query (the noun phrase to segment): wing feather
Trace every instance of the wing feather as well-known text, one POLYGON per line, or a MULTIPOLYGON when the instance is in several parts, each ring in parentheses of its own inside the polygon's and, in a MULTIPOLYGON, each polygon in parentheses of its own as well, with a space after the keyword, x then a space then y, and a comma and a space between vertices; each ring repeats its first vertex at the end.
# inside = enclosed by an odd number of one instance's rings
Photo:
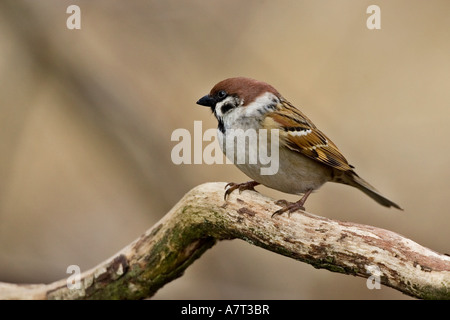
POLYGON ((266 115, 265 122, 266 127, 277 128, 280 130, 280 138, 289 149, 300 153, 308 157, 324 164, 343 171, 352 170, 352 167, 341 153, 335 144, 323 133, 302 113, 287 101, 282 100, 275 111, 271 112, 266 115))

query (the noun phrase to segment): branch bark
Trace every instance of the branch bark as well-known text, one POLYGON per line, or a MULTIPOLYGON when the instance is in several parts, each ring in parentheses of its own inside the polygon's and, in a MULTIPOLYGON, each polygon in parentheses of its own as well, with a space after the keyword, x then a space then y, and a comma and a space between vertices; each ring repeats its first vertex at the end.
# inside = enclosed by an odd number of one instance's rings
POLYGON ((112 257, 94 268, 81 274, 81 289, 68 289, 66 279, 49 284, 23 285, 0 283, 0 299, 140 299, 150 297, 165 284, 182 275, 186 268, 219 240, 228 239, 241 239, 266 249, 312 265, 316 268, 323 268, 336 272, 367 278, 371 276, 379 277, 382 283, 413 297, 428 299, 450 299, 450 257, 430 250, 394 232, 370 226, 334 220, 307 213, 294 213, 291 217, 281 216, 271 219, 271 214, 279 208, 272 199, 255 192, 246 191, 241 194, 233 193, 227 203, 223 201, 225 183, 208 183, 196 187, 188 193, 154 226, 139 238, 112 257))

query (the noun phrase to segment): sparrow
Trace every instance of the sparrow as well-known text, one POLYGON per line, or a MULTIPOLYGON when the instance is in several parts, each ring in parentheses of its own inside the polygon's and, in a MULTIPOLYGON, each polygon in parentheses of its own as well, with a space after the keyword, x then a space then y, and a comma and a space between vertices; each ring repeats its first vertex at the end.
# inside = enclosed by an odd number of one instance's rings
MULTIPOLYGON (((355 167, 349 164, 336 145, 321 131, 314 124, 310 119, 286 99, 272 86, 264 82, 244 77, 227 78, 216 84, 209 93, 198 100, 196 104, 210 108, 218 122, 217 137, 223 152, 227 155, 225 142, 230 134, 238 129, 244 131, 249 129, 258 130, 262 129, 271 130, 278 129, 278 145, 279 149, 278 170, 274 175, 262 175, 260 169, 262 163, 236 163, 235 158, 231 159, 236 166, 253 180, 243 183, 232 183, 226 184, 225 199, 235 190, 251 190, 255 191, 254 187, 261 184, 285 193, 303 195, 297 202, 276 202, 283 207, 271 216, 280 215, 286 212, 289 214, 298 210, 305 211, 304 204, 310 194, 327 182, 333 182, 349 185, 360 190, 380 204, 387 207, 392 207, 403 210, 400 206, 384 196, 355 172, 355 167)), ((248 153, 250 149, 259 147, 248 143, 242 151, 248 153)))

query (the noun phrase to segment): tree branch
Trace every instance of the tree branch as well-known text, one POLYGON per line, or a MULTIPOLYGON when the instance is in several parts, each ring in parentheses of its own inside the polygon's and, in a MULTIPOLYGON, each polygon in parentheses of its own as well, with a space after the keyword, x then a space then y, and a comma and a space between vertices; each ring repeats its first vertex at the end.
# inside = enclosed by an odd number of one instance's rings
POLYGON ((272 199, 255 192, 246 191, 241 194, 233 193, 227 203, 223 201, 225 183, 207 183, 194 188, 181 199, 166 216, 139 238, 111 258, 92 269, 81 274, 81 289, 68 289, 66 279, 49 284, 23 285, 0 283, 0 299, 140 299, 150 297, 165 284, 182 275, 186 268, 219 240, 238 238, 266 249, 312 265, 316 268, 324 268, 334 272, 363 277, 378 276, 382 283, 413 297, 428 299, 450 299, 450 257, 430 250, 396 233, 375 227, 334 220, 305 213, 296 213, 290 216, 279 216, 271 219, 271 214, 279 208, 272 199))

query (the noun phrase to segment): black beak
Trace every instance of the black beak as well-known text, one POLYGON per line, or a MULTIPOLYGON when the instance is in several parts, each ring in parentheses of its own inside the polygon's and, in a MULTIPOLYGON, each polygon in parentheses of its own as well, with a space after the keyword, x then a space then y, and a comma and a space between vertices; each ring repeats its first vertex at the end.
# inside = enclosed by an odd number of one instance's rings
POLYGON ((216 103, 215 99, 214 99, 209 95, 205 95, 196 102, 199 106, 200 105, 213 108, 214 107, 216 103))

